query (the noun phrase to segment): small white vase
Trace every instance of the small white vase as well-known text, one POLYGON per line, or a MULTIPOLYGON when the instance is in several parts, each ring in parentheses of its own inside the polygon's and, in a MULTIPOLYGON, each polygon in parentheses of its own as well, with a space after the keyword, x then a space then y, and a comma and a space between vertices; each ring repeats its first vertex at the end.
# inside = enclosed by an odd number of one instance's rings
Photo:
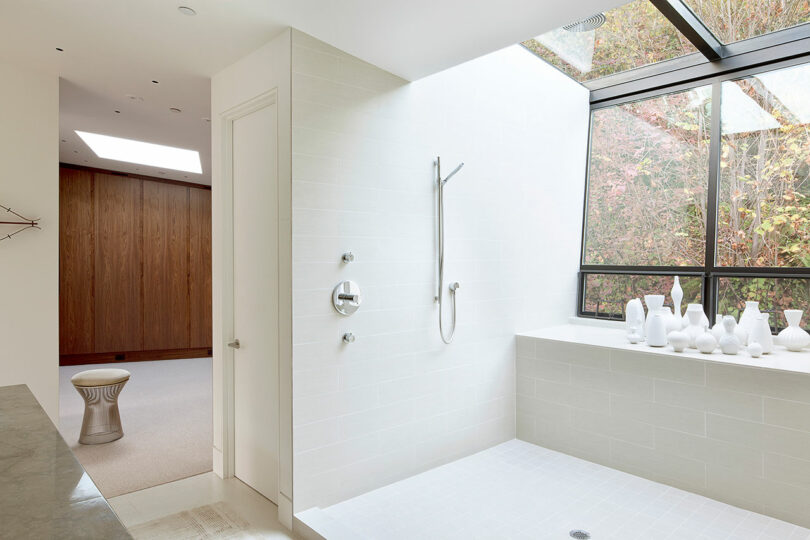
POLYGON ((648 316, 646 339, 649 346, 656 347, 664 347, 667 343, 667 338, 666 321, 663 312, 659 309, 653 313, 651 317, 648 316))
POLYGON ((769 322, 769 314, 761 314, 757 318, 753 326, 749 335, 749 346, 753 343, 759 343, 762 348, 762 354, 769 354, 773 352, 774 341, 769 322))
POLYGON ((687 346, 689 342, 689 338, 686 333, 682 331, 677 330, 668 332, 667 339, 670 344, 675 352, 683 352, 687 346))
POLYGON ((653 315, 663 306, 664 299, 664 295, 644 295, 644 301, 647 307, 647 314, 644 329, 644 334, 646 337, 649 333, 649 325, 653 315))
POLYGON ((679 281, 679 277, 675 275, 673 286, 670 293, 672 300, 673 300, 674 316, 681 328, 684 324, 683 317, 681 310, 681 306, 683 298, 683 291, 679 281))
POLYGON ((643 340, 645 319, 644 308, 640 299, 634 298, 628 302, 625 310, 626 326, 629 336, 632 332, 638 334, 643 340), (635 328, 635 332, 630 331, 635 328))
POLYGON ((759 303, 755 301, 746 301, 744 310, 740 317, 738 327, 745 333, 746 339, 742 342, 745 346, 760 313, 758 307, 759 303))
POLYGON ((741 346, 741 342, 739 338, 735 333, 735 328, 737 324, 735 320, 732 316, 726 315, 723 319, 723 324, 724 332, 719 341, 719 345, 723 353, 729 355, 735 355, 738 353, 741 346))
POLYGON ((718 345, 717 341, 714 337, 709 331, 706 331, 696 339, 696 347, 701 353, 708 354, 712 353, 716 349, 718 345))
POLYGON ((696 348, 696 339, 703 334, 706 328, 704 326, 702 321, 703 315, 703 309, 701 304, 688 304, 686 314, 689 324, 684 332, 687 336, 689 341, 688 346, 692 348, 696 348))
POLYGON ((810 335, 800 327, 803 310, 785 310, 784 314, 789 326, 783 330, 778 335, 778 340, 780 345, 785 346, 789 351, 799 352, 810 344, 810 335))
POLYGON ((759 358, 763 353, 763 348, 760 343, 756 341, 752 341, 747 347, 747 351, 752 358, 759 358))

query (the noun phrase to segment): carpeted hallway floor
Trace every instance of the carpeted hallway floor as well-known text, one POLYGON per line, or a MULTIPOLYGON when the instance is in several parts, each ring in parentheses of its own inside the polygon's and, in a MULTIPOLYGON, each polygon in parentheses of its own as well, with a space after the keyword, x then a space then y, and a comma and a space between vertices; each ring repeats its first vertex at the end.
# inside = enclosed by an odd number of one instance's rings
POLYGON ((79 460, 105 497, 112 497, 207 472, 212 470, 212 358, 191 359, 60 367, 60 431, 79 460), (128 370, 132 377, 121 393, 119 401, 124 437, 114 442, 98 445, 80 445, 77 441, 81 425, 84 405, 82 399, 70 383, 71 376, 80 371, 106 367, 116 367, 128 370))

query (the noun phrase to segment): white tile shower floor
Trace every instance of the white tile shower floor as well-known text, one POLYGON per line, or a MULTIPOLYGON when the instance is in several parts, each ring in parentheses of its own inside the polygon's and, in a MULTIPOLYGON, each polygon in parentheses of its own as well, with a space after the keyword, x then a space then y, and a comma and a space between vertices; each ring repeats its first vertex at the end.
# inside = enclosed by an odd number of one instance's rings
POLYGON ((513 440, 484 451, 332 506, 300 513, 297 517, 317 530, 328 531, 327 540, 360 539, 377 540, 412 539, 498 539, 566 540, 573 529, 589 531, 592 540, 613 539, 741 540, 756 539, 781 540, 810 539, 810 530, 798 526, 521 441, 513 440))

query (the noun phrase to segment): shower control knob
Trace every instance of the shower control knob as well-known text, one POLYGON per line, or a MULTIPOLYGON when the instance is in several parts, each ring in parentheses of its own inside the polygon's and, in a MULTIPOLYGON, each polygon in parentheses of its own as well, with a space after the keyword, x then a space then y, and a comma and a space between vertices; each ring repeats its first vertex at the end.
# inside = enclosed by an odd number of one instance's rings
POLYGON ((460 288, 460 286, 459 282, 453 282, 449 287, 450 291, 454 293, 460 288))
POLYGON ((341 259, 342 261, 343 262, 347 264, 353 262, 355 259, 355 255, 351 252, 347 252, 343 254, 341 259))
POLYGON ((348 332, 350 333, 345 333, 342 338, 343 342, 349 344, 354 343, 354 342, 356 338, 353 333, 348 332))

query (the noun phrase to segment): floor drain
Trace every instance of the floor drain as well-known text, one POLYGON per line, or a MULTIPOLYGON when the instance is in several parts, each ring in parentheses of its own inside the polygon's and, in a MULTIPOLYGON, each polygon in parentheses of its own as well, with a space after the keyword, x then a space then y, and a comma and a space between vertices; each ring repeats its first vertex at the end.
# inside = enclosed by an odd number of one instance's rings
POLYGON ((582 530, 573 530, 568 534, 573 538, 579 540, 587 540, 591 538, 590 534, 586 531, 582 530))

